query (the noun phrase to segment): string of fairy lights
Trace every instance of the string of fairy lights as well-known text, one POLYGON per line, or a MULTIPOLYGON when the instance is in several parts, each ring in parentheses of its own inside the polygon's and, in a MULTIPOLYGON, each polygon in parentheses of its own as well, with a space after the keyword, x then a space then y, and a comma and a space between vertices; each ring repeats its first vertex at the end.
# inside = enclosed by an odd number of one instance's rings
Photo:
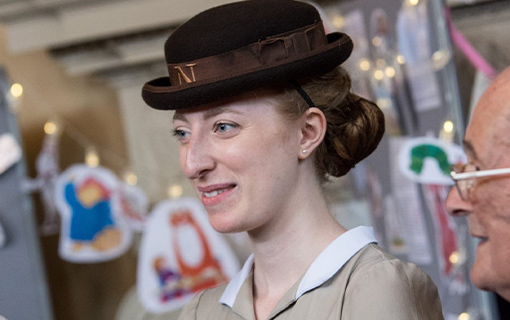
MULTIPOLYGON (((83 147, 85 152, 84 163, 88 166, 93 168, 99 166, 101 162, 100 155, 114 163, 120 164, 125 167, 129 168, 125 159, 109 149, 92 142, 83 134, 61 116, 55 115, 55 111, 45 107, 44 102, 40 105, 50 113, 54 119, 46 122, 43 127, 45 134, 50 135, 58 135, 64 132, 73 140, 83 147)), ((166 194, 171 198, 180 198, 183 194, 183 187, 179 184, 172 183, 167 188, 166 194)), ((138 184, 138 176, 131 169, 126 169, 122 175, 122 179, 128 184, 133 186, 138 184)), ((24 93, 24 87, 19 83, 15 83, 11 85, 10 92, 11 98, 15 100, 20 99, 24 93)), ((39 102, 45 101, 37 97, 39 102)), ((36 90, 30 92, 36 95, 36 90)), ((148 168, 143 169, 147 171, 152 171, 148 168)))
MULTIPOLYGON (((394 78, 398 76, 398 70, 406 65, 406 58, 401 53, 397 53, 387 59, 379 58, 374 61, 368 58, 363 58, 358 61, 356 67, 364 73, 368 73, 368 76, 378 81, 382 81, 394 78)), ((448 48, 441 48, 432 54, 429 62, 430 66, 433 71, 441 71, 451 61, 452 56, 448 48)), ((454 142, 454 122, 447 118, 443 124, 439 133, 439 138, 447 142, 454 142)), ((339 12, 330 17, 331 25, 338 30, 343 30, 346 24, 346 20, 339 12)), ((392 108, 392 103, 390 99, 384 97, 378 98, 376 102, 379 107, 384 111, 392 108)), ((376 35, 370 39, 371 44, 376 48, 383 46, 383 40, 380 36, 376 35)), ((426 0, 403 0, 403 6, 409 6, 413 7, 420 4, 424 4, 426 0)))

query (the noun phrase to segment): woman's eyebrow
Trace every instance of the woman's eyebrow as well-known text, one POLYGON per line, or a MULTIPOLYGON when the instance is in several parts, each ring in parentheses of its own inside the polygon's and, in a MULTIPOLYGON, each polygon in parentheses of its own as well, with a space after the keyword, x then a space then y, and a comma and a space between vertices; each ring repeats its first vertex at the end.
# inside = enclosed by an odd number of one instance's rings
MULTIPOLYGON (((204 112, 202 116, 203 120, 207 120, 216 116, 223 113, 227 113, 240 114, 242 113, 238 111, 233 109, 226 106, 222 107, 216 107, 209 109, 204 112)), ((177 120, 188 122, 187 118, 186 118, 185 114, 177 112, 175 112, 173 118, 174 121, 177 120)))
POLYGON ((204 112, 203 116, 203 120, 207 120, 218 115, 223 113, 227 110, 229 110, 225 107, 214 107, 216 108, 212 108, 204 112))
POLYGON ((241 112, 237 110, 227 106, 223 106, 225 107, 216 107, 208 110, 204 112, 203 117, 204 120, 207 120, 220 114, 225 113, 238 114, 242 114, 241 112))

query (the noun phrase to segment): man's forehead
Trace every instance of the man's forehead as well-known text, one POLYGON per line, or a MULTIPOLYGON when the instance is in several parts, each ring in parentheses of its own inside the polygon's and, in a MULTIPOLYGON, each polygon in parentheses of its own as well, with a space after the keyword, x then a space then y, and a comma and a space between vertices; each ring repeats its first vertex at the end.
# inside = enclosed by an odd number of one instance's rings
POLYGON ((470 122, 467 128, 465 138, 463 142, 464 148, 468 156, 472 160, 484 160, 488 162, 495 160, 497 153, 505 152, 502 148, 510 148, 510 144, 505 143, 510 132, 510 67, 492 83, 486 90, 477 104, 474 111, 470 122))

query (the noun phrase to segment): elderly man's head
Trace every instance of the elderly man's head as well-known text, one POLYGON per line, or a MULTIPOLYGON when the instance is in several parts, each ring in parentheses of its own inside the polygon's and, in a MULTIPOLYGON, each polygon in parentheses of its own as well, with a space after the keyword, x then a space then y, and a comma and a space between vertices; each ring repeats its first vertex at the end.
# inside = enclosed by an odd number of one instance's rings
MULTIPOLYGON (((458 188, 452 188, 447 199, 447 209, 454 216, 468 216, 470 235, 480 240, 476 254, 476 260, 471 273, 472 282, 478 287, 485 290, 495 291, 506 299, 510 301, 510 175, 506 173, 461 181, 461 195, 458 188)), ((506 168, 510 168, 510 68, 502 73, 490 86, 483 95, 476 107, 464 138, 464 148, 468 157, 468 164, 465 168, 465 172, 506 168)))

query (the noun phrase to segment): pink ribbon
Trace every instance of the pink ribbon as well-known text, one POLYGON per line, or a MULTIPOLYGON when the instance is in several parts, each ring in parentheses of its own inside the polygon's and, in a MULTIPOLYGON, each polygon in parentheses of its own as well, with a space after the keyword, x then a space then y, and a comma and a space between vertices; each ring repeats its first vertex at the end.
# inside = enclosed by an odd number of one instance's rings
POLYGON ((471 44, 454 25, 452 21, 450 12, 447 8, 445 11, 445 16, 453 43, 459 48, 475 68, 483 73, 489 79, 493 79, 497 76, 497 72, 494 69, 477 51, 471 44))

